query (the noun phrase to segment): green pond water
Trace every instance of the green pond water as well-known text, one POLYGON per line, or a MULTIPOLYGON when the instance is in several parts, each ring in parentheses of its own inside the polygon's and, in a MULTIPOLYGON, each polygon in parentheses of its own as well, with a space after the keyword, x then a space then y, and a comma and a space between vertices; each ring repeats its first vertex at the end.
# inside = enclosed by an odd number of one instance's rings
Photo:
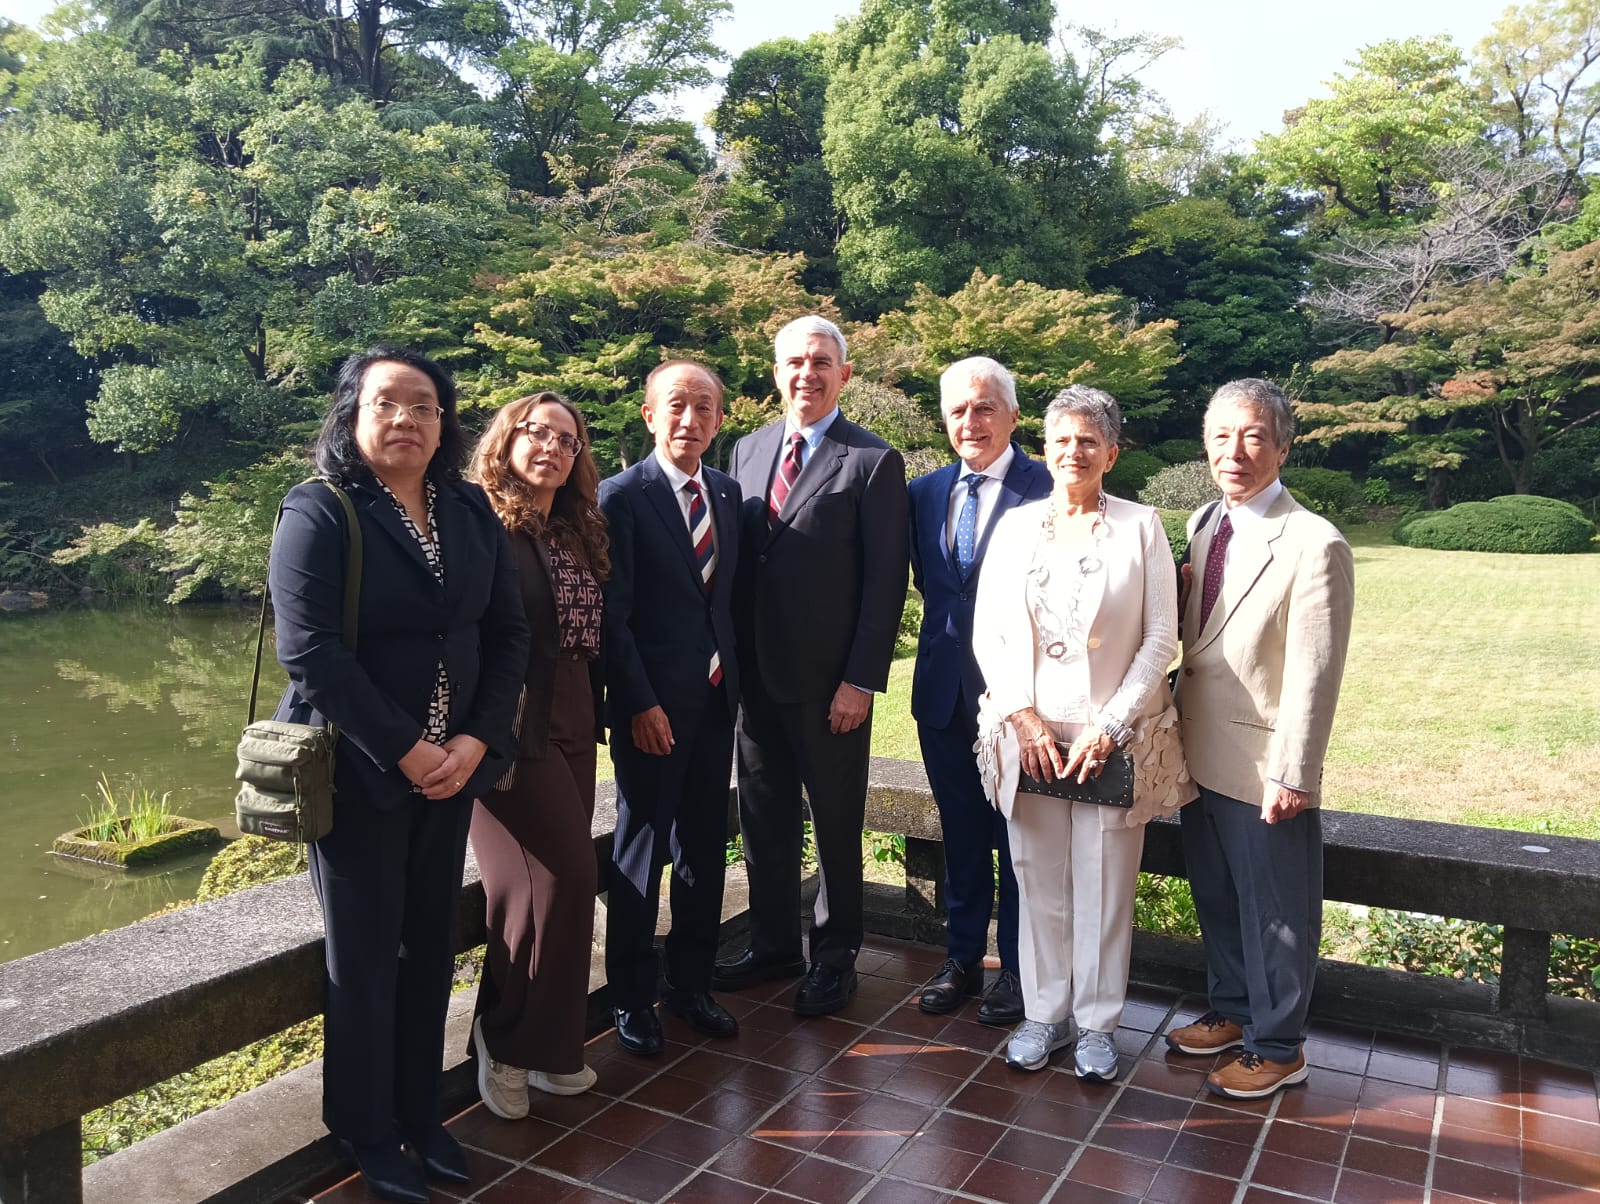
MULTIPOLYGON (((0 791, 0 962, 13 959, 140 919, 174 901, 193 897, 209 853, 144 873, 108 870, 52 855, 51 842, 89 813, 101 773, 118 792, 134 783, 169 794, 172 811, 216 823, 228 837, 237 834, 232 822, 234 752, 248 695, 256 613, 236 607, 156 607, 130 610, 73 609, 0 616, 0 715, 4 715, 4 786, 0 791)), ((270 715, 284 680, 271 657, 270 634, 259 709, 270 715)))

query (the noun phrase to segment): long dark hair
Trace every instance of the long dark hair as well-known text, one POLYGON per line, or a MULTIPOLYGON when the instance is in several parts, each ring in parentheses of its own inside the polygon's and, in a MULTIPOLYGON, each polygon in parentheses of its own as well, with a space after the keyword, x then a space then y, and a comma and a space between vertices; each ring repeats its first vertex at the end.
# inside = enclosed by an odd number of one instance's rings
POLYGON ((509 530, 536 536, 555 535, 599 581, 606 581, 610 570, 609 545, 604 516, 598 505, 599 474, 589 449, 588 426, 581 412, 568 399, 550 390, 509 401, 499 410, 479 440, 474 455, 474 477, 484 489, 494 509, 509 530), (535 508, 528 483, 510 466, 510 447, 517 434, 517 427, 537 406, 548 403, 560 406, 574 419, 578 437, 585 445, 574 461, 567 481, 557 490, 548 517, 535 508))
POLYGON ((343 480, 372 478, 372 474, 356 442, 355 429, 361 389, 367 370, 377 363, 392 362, 404 364, 425 374, 433 382, 441 412, 439 444, 426 470, 426 476, 438 486, 460 478, 468 456, 468 441, 460 425, 455 384, 450 374, 428 357, 414 350, 386 345, 378 345, 347 357, 338 371, 329 408, 313 448, 313 457, 319 474, 343 480))

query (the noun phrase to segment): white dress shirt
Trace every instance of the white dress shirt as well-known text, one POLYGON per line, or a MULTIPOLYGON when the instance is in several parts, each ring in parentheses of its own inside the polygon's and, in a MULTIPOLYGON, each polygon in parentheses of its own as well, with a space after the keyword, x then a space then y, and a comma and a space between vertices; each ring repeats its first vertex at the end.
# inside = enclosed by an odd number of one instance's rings
POLYGON ((693 530, 689 525, 690 496, 684 487, 691 479, 699 486, 712 530, 713 548, 717 546, 717 536, 709 492, 703 477, 702 467, 698 465, 692 477, 674 465, 657 449, 653 452, 658 464, 670 485, 687 529, 693 530))
MULTIPOLYGON (((999 456, 978 474, 985 479, 978 486, 978 500, 974 538, 974 551, 998 505, 1000 489, 994 482, 1003 481, 1010 468, 1015 455, 1015 448, 1008 444, 999 456)), ((947 514, 947 546, 954 553, 956 531, 960 513, 970 490, 965 478, 973 471, 962 464, 951 491, 947 514)))

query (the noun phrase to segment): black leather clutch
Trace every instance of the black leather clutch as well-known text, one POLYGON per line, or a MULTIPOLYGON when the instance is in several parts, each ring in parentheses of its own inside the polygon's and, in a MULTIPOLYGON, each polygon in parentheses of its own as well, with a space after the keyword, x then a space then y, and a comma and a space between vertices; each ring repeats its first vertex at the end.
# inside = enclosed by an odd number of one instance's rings
MULTIPOLYGON (((1017 790, 1069 801, 1131 809, 1133 805, 1134 772, 1131 759, 1125 751, 1117 750, 1112 753, 1097 776, 1079 784, 1076 771, 1067 777, 1046 783, 1029 776, 1025 771, 1020 773, 1017 790)), ((1065 762, 1071 746, 1058 741, 1057 746, 1065 762)))

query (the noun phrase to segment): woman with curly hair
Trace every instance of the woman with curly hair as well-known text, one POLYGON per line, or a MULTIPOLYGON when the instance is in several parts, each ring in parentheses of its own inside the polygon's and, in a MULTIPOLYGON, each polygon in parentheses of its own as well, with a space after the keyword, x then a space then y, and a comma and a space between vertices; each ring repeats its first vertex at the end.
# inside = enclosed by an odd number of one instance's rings
POLYGON ((528 1115, 529 1086, 561 1096, 584 1092, 596 1082, 583 1054, 597 871, 591 836, 598 742, 603 742, 601 640, 602 584, 609 572, 606 529, 597 499, 599 480, 581 413, 561 395, 546 391, 510 402, 497 413, 477 445, 473 472, 511 536, 531 638, 516 728, 517 762, 474 806, 470 834, 487 898, 488 944, 472 1034, 480 1092, 488 1109, 507 1120, 528 1115))

